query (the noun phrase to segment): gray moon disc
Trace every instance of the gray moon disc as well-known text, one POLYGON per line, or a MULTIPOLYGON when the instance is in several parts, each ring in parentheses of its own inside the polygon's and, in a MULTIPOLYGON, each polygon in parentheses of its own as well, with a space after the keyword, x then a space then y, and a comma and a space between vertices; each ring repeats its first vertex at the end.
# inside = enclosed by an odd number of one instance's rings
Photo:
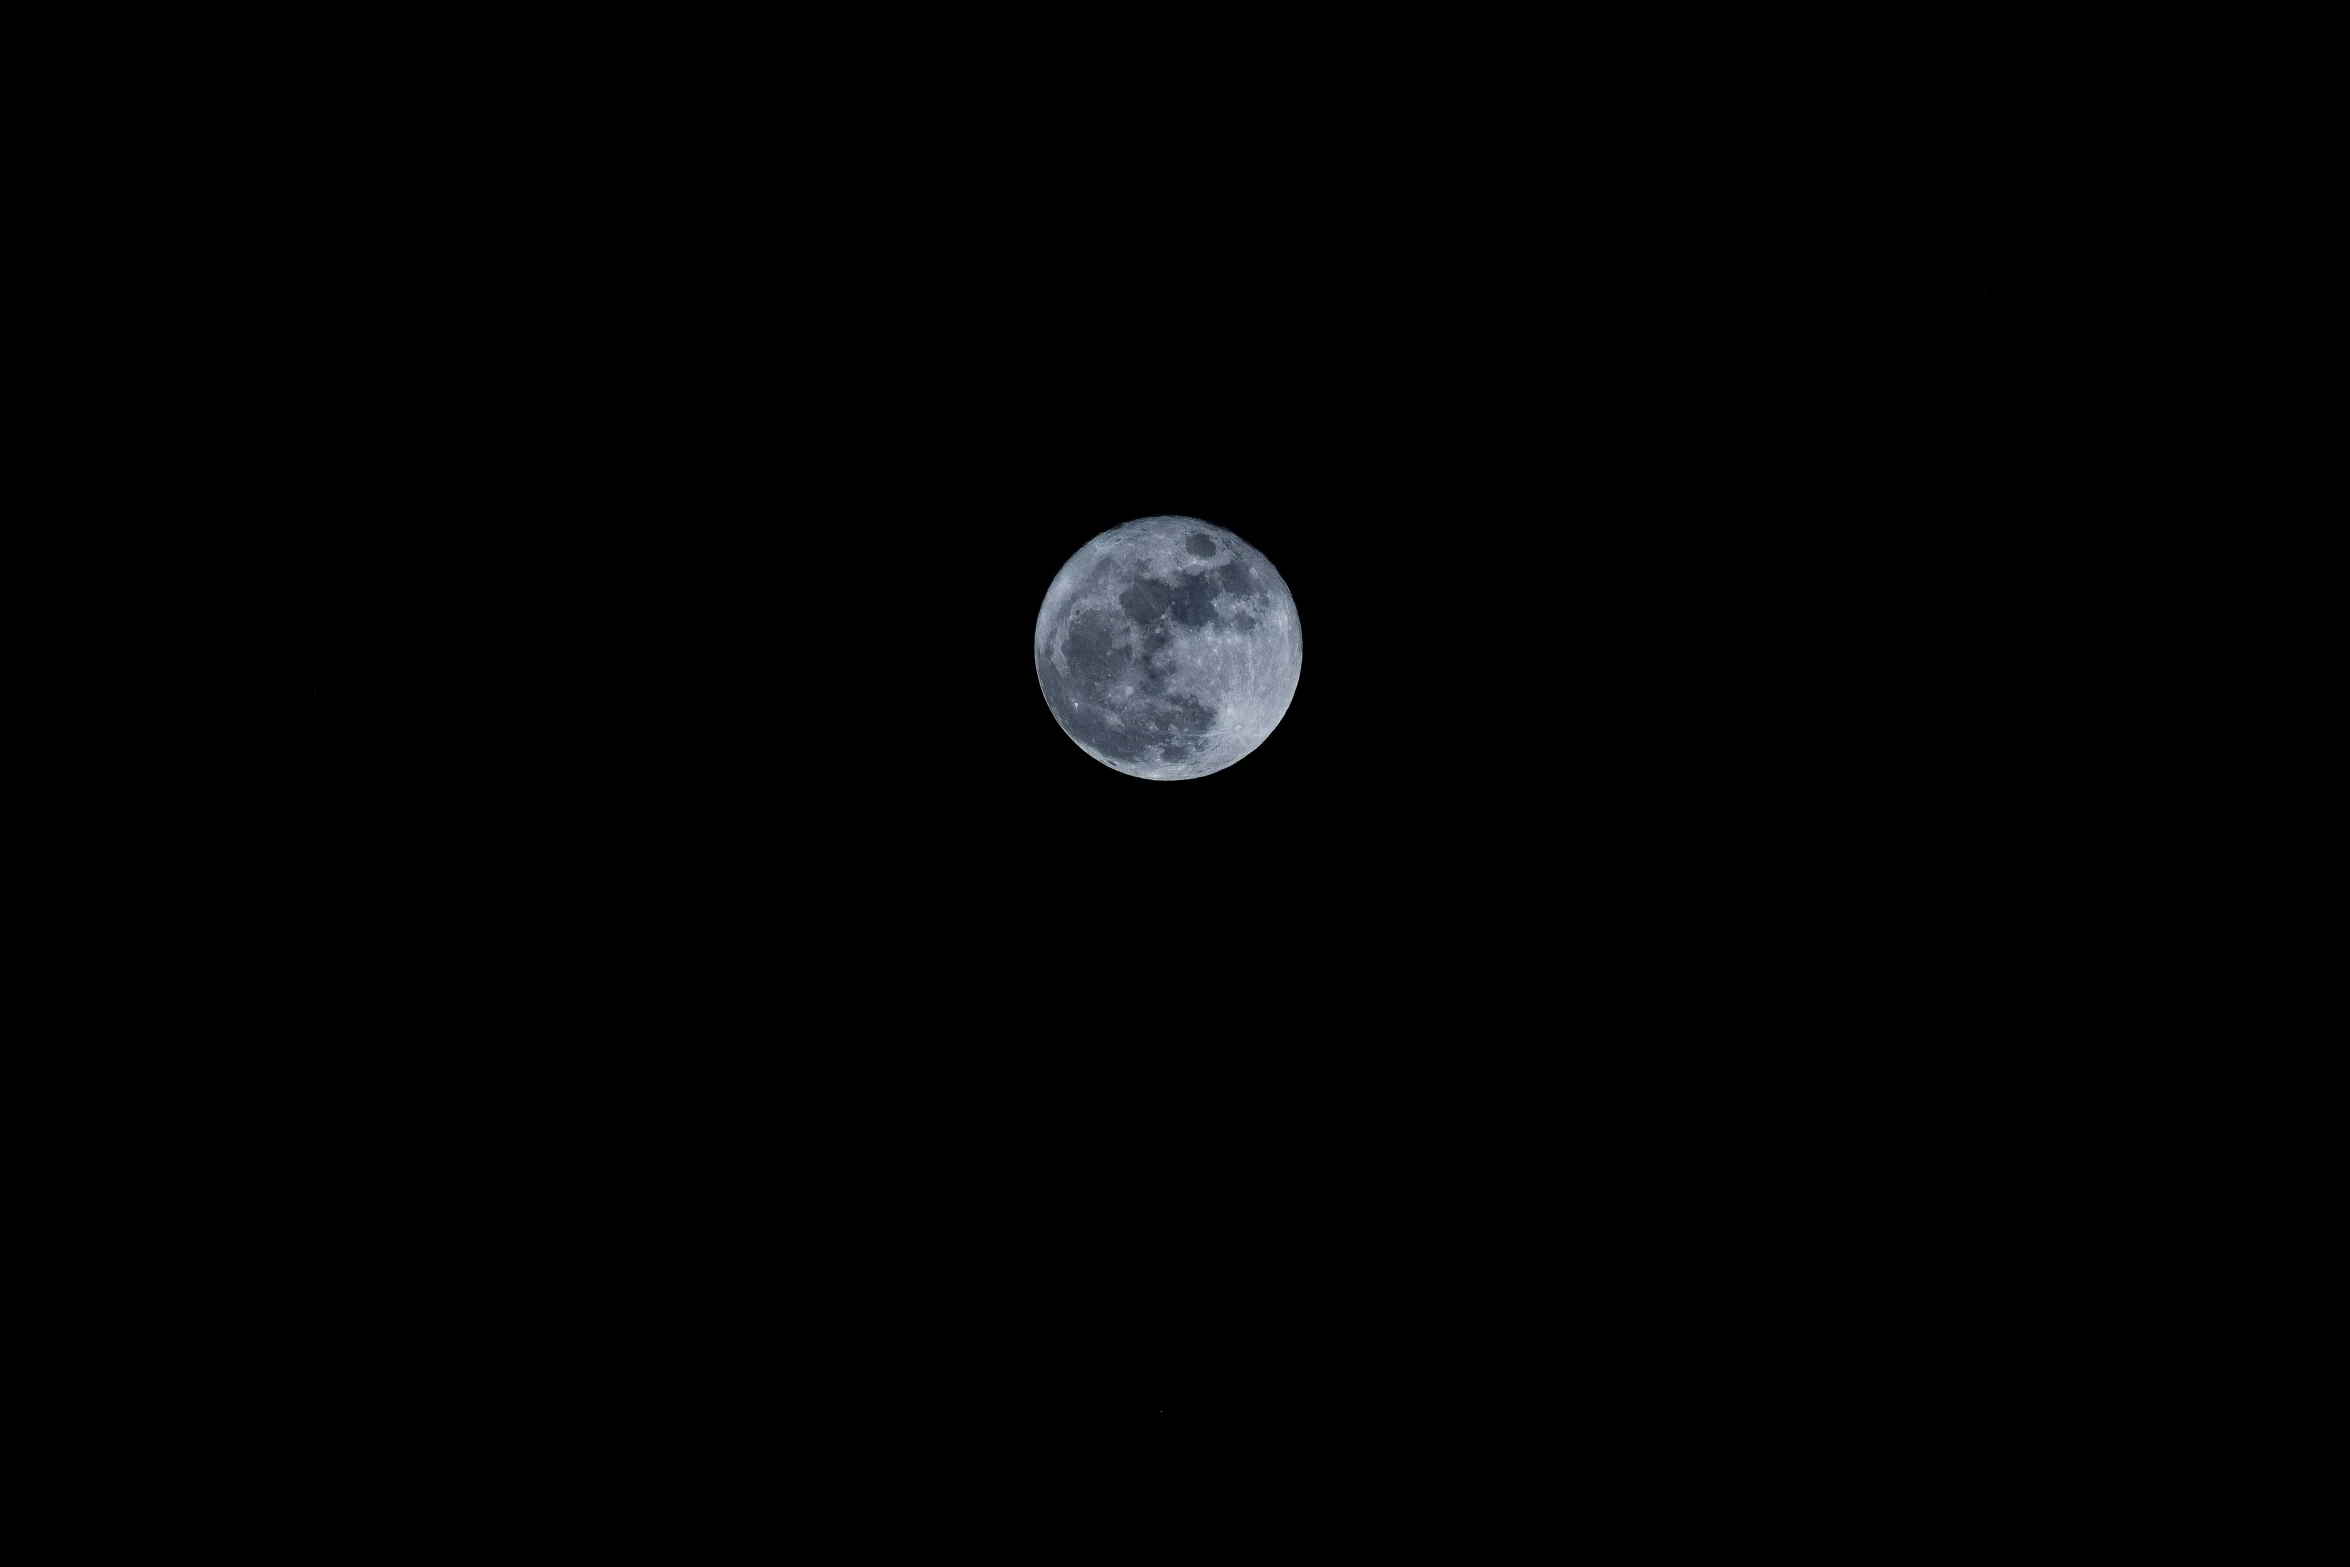
POLYGON ((1053 579, 1036 619, 1035 656, 1043 696, 1065 732, 1086 754, 1123 773, 1151 780, 1195 779, 1231 766, 1263 743, 1289 709, 1302 669, 1302 631, 1289 588, 1267 557, 1228 530, 1191 517, 1161 516, 1134 520, 1098 535, 1074 554, 1053 579))

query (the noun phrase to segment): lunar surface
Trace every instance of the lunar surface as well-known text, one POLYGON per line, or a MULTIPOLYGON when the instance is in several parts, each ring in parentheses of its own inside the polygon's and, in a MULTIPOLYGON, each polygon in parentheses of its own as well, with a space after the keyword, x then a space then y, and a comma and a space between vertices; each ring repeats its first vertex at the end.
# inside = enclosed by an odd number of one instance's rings
POLYGON ((1066 734, 1090 756, 1123 773, 1151 780, 1190 779, 1217 772, 1246 756, 1263 742, 1288 711, 1302 668, 1302 632, 1290 590, 1268 559, 1229 531, 1191 517, 1165 516, 1134 520, 1097 536, 1073 555, 1054 578, 1037 617, 1035 660, 1044 697, 1066 734))

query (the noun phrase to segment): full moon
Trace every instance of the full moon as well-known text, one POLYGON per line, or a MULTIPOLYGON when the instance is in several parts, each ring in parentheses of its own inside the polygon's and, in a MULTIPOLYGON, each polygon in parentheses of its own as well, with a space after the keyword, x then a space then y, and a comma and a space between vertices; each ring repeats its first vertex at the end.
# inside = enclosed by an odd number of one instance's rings
POLYGON ((1132 521, 1098 535, 1074 554, 1055 576, 1036 619, 1035 658, 1045 700, 1068 737, 1094 759, 1123 773, 1153 781, 1203 777, 1238 762, 1263 743, 1289 709, 1302 668, 1302 632, 1290 590, 1267 557, 1226 529, 1186 516, 1159 516, 1132 521))

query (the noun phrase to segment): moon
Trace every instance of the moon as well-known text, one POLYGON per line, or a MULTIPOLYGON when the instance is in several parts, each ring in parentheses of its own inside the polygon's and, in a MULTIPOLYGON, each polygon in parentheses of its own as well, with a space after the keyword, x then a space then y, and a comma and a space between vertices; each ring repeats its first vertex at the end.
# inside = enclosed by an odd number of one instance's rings
POLYGON ((1064 731, 1086 754, 1123 774, 1158 781, 1192 779, 1220 771, 1250 754, 1269 736, 1289 709, 1302 669, 1302 634, 1293 595, 1269 559, 1228 530, 1189 516, 1160 516, 1134 520, 1099 534, 1071 557, 1051 582, 1036 620, 1035 657, 1043 697, 1064 731))

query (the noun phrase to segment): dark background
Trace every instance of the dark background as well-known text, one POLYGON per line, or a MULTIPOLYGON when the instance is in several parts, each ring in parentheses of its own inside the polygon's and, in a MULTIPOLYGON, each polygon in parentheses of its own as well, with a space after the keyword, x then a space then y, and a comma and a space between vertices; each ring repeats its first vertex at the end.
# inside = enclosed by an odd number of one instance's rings
MULTIPOLYGON (((845 1404, 975 1410, 1051 1396, 1114 1430, 1279 1431, 1518 1384, 1544 1281, 1568 1269, 1604 1311, 1702 1349, 1711 1293, 1802 1269, 1813 1228, 1876 1223, 1868 1211, 1947 1066, 1930 1050, 1889 1074, 1871 1041, 1943 1027, 1967 1005, 1918 909, 1976 816, 1949 804, 1975 765, 1956 691, 2007 611, 1968 601, 1981 561, 2007 562, 2024 463, 2007 317, 2030 261, 1987 217, 1964 114, 1899 127, 1898 81, 1833 114, 1714 91, 1670 57, 1638 86, 1575 82, 1387 96, 1350 116, 809 116, 699 74, 446 80, 322 172, 261 184, 285 242, 255 249, 234 180, 197 205, 234 307, 194 309, 183 395, 227 414, 274 586, 284 836, 319 1009, 386 1037, 367 1102, 409 1107, 402 1168, 445 1183, 487 1272, 529 1304, 611 1290, 675 1327, 674 1355, 734 1376, 766 1320, 789 1316, 791 1363, 850 1368, 845 1404), (1304 676, 1286 719, 1241 764, 1175 787, 1115 773, 1059 730, 1036 687, 1036 605, 1059 565, 1130 518, 1185 513, 1263 550, 1290 583, 1306 632, 1304 676), (1864 1125, 1837 1108, 1865 1087, 1883 1108, 1864 1125)), ((532 1304, 513 1309, 520 1356, 543 1337, 532 1304)))
POLYGON ((1576 1251, 1637 1259, 1604 1296, 1651 1327, 1702 1317, 1646 1213, 1681 1210, 1720 1287, 1802 1255, 1804 1199, 1740 1198, 1742 1169, 1861 1217, 1889 1144, 1817 1161, 1807 1139, 1882 1068, 1870 1042, 1945 1002, 1903 980, 1940 938, 1896 911, 1939 856, 1946 740, 1916 723, 1946 672, 1920 636, 1975 534, 1956 467, 1970 410, 1945 380, 1923 393, 1913 366, 1965 352, 1966 284, 1929 266, 1764 268, 1709 231, 1593 217, 1520 238, 1458 229, 1442 262, 1406 241, 1368 255, 1311 228, 1211 287, 1179 255, 1265 247, 1257 229, 1203 217, 1159 235, 1045 229, 1032 250, 1096 255, 1113 277, 1036 282, 1024 256, 970 298, 847 259, 773 303, 598 358, 598 376, 484 421, 441 559, 465 562, 458 639, 426 764, 449 877, 428 918, 506 1025, 553 1037, 480 1075, 491 1102, 520 1108, 567 1084, 555 1137, 687 1201, 631 1206, 666 1257, 726 1254, 733 1225, 793 1190, 810 1268, 843 1265, 841 1345, 889 1344, 881 1377, 978 1410, 1042 1396, 1183 1428, 1193 1452, 1509 1388, 1549 1270, 1563 1192, 1576 1251), (1035 606, 1059 565, 1097 531, 1158 512, 1200 516, 1264 549, 1295 593, 1308 651, 1292 711, 1261 749, 1224 773, 1173 787, 1123 777, 1079 752, 1044 708, 1030 659, 1035 606))

